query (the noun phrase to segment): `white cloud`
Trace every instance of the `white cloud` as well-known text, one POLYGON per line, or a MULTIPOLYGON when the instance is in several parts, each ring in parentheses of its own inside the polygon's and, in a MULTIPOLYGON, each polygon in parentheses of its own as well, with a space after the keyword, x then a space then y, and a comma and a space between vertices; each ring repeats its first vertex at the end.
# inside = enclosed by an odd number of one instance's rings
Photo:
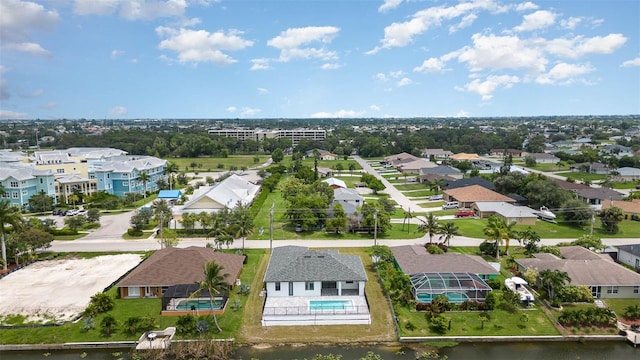
POLYGON ((469 83, 465 84, 463 88, 458 88, 458 90, 467 90, 465 91, 476 93, 481 96, 484 101, 490 100, 493 96, 493 92, 500 88, 510 88, 516 83, 520 82, 520 80, 517 76, 501 75, 493 75, 487 77, 485 81, 480 81, 480 79, 475 79, 469 83))
POLYGON ((324 45, 332 42, 339 32, 339 28, 331 26, 312 26, 301 28, 291 28, 284 31, 272 39, 268 40, 267 45, 280 50, 279 61, 286 62, 297 59, 311 59, 334 60, 338 57, 335 52, 325 49, 324 45), (314 43, 319 43, 320 47, 304 47, 314 43))
POLYGON ((119 117, 126 115, 128 111, 126 107, 120 106, 115 106, 109 110, 109 114, 110 116, 119 117))
POLYGON ((594 68, 588 64, 582 65, 563 63, 559 63, 552 68, 548 73, 542 74, 536 78, 536 82, 540 84, 555 85, 565 85, 576 81, 583 75, 594 71, 594 68))
POLYGON ((403 1, 404 0, 384 0, 383 4, 379 6, 378 11, 382 13, 384 13, 390 10, 397 8, 403 1))
POLYGON ((352 110, 338 110, 338 111, 331 113, 333 112, 318 112, 310 115, 311 118, 353 118, 360 117, 364 115, 364 112, 360 112, 352 110))
POLYGON ((463 17, 462 23, 475 20, 472 16, 464 20, 464 17, 482 10, 493 11, 499 11, 501 7, 490 0, 474 0, 476 1, 464 2, 449 7, 441 6, 428 8, 414 13, 410 20, 402 22, 395 22, 384 28, 384 37, 379 41, 382 44, 365 53, 369 55, 374 54, 381 50, 396 47, 403 47, 411 43, 414 37, 422 34, 431 28, 441 26, 443 21, 463 17))
POLYGON ((57 24, 60 18, 56 10, 48 10, 43 6, 34 2, 14 0, 2 0, 0 3, 0 29, 1 49, 11 50, 23 52, 38 56, 51 57, 50 52, 46 50, 39 44, 32 42, 30 34, 35 31, 51 31, 57 24))
POLYGON ((340 64, 334 63, 326 63, 321 66, 321 68, 324 70, 333 70, 338 69, 342 66, 340 64))
POLYGON ((48 109, 53 109, 57 107, 58 105, 58 103, 53 101, 49 101, 51 102, 47 102, 44 106, 43 104, 43 108, 48 109))
POLYGON ((531 31, 546 28, 554 24, 557 14, 551 11, 545 10, 539 10, 535 12, 524 16, 523 21, 521 25, 515 27, 514 30, 518 32, 531 31))
POLYGON ((253 116, 261 112, 263 110, 255 108, 243 107, 240 113, 241 116, 253 116))
POLYGON ((13 111, 0 109, 0 119, 3 120, 9 120, 18 119, 16 120, 25 119, 29 119, 29 118, 28 114, 24 113, 16 112, 13 111))
POLYGON ((23 52, 36 56, 51 58, 52 54, 47 50, 45 49, 39 44, 31 42, 25 42, 21 43, 10 43, 3 47, 8 50, 23 52))
POLYGON ((523 40, 515 36, 502 36, 475 34, 472 36, 473 42, 473 47, 466 47, 454 53, 460 62, 466 63, 472 71, 478 71, 486 69, 527 69, 538 73, 543 72, 548 61, 539 45, 537 39, 527 40, 523 40))
POLYGON ((237 111, 237 108, 234 106, 230 106, 228 107, 227 107, 226 111, 229 112, 231 112, 232 113, 237 111))
POLYGON ((44 92, 44 90, 42 89, 37 89, 27 93, 21 93, 20 96, 24 98, 33 98, 41 96, 44 92))
POLYGON ((124 54, 124 51, 116 49, 115 49, 111 51, 111 58, 114 59, 118 58, 120 55, 124 54))
POLYGON ((608 54, 612 53, 626 43, 627 39, 623 34, 610 34, 605 36, 598 36, 590 38, 586 38, 582 36, 578 36, 571 38, 559 38, 547 41, 544 45, 544 50, 553 55, 569 58, 577 58, 591 54, 608 54))
POLYGON ((461 118, 465 118, 470 117, 470 113, 464 110, 460 110, 459 112, 454 115, 454 117, 461 118))
POLYGON ((413 82, 412 80, 406 77, 405 77, 398 81, 396 85, 399 87, 402 87, 407 86, 412 84, 413 82))
POLYGON ((151 20, 164 17, 182 17, 187 7, 187 0, 181 0, 152 1, 138 0, 76 0, 74 4, 74 13, 78 15, 109 15, 118 12, 120 17, 130 20, 151 20))
POLYGON ((538 5, 535 4, 531 2, 527 2, 525 3, 517 4, 516 7, 515 7, 517 11, 523 11, 534 10, 538 9, 538 5))
POLYGON ((640 57, 636 57, 635 59, 629 60, 622 63, 621 67, 640 67, 640 57))
POLYGON ((385 74, 383 73, 378 73, 374 76, 379 80, 385 82, 389 80, 385 74))
POLYGON ((461 29, 471 26, 478 16, 477 15, 472 13, 463 17, 459 23, 451 26, 449 28, 449 33, 454 33, 461 29))
POLYGON ((265 58, 261 59, 252 59, 251 61, 253 64, 250 69, 252 71, 263 70, 267 70, 272 69, 272 68, 269 63, 269 59, 263 59, 265 58))
POLYGON ((446 63, 439 59, 435 58, 431 58, 426 60, 419 66, 413 69, 414 72, 418 72, 431 73, 444 72, 446 63))
POLYGON ((369 107, 372 111, 379 112, 381 111, 381 108, 378 106, 374 104, 373 104, 369 107))
POLYGON ((161 41, 158 47, 161 49, 171 50, 178 53, 178 61, 181 63, 191 63, 210 62, 222 65, 232 64, 237 61, 222 51, 237 51, 253 45, 252 41, 243 39, 241 36, 243 33, 237 30, 230 30, 226 32, 220 31, 212 33, 204 30, 176 29, 164 27, 157 27, 156 32, 160 37, 168 37, 161 41))
POLYGON ((583 18, 581 17, 570 17, 567 19, 563 19, 560 21, 560 25, 564 28, 572 30, 576 28, 583 20, 583 18))
POLYGON ((265 88, 260 88, 262 87, 258 88, 257 89, 258 93, 261 94, 265 94, 269 93, 269 90, 265 88))

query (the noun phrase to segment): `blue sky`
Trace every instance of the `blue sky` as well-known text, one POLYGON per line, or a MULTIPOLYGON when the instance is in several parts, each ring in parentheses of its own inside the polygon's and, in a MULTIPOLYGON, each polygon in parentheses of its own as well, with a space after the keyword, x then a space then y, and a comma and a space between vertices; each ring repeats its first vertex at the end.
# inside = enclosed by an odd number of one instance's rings
POLYGON ((640 0, 507 1, 497 0, 456 1, 406 0, 264 0, 260 1, 168 0, 50 0, 40 1, 0 0, 0 119, 115 118, 253 118, 495 116, 582 115, 640 114, 640 0))

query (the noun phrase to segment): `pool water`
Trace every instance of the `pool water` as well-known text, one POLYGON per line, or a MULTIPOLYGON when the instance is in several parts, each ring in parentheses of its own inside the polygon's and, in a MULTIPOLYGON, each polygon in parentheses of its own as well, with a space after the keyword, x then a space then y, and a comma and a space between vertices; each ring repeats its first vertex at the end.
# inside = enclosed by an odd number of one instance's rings
POLYGON ((353 304, 352 300, 309 300, 309 309, 312 311, 337 310, 353 310, 353 304))
MULTIPOLYGON (((211 310, 211 304, 209 300, 203 300, 193 299, 191 300, 183 300, 178 303, 175 310, 211 310)), ((214 310, 218 310, 222 308, 223 301, 219 299, 215 299, 213 303, 214 310)))
POLYGON ((444 295, 448 297, 449 301, 453 303, 462 303, 465 301, 469 300, 467 296, 461 293, 455 292, 444 292, 446 293, 432 294, 418 294, 417 298, 420 302, 429 303, 436 297, 440 295, 444 295))

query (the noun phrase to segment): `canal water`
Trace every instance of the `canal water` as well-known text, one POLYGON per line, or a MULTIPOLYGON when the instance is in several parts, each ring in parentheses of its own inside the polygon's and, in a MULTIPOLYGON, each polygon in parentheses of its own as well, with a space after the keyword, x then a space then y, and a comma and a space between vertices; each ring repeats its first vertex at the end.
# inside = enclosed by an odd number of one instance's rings
MULTIPOLYGON (((454 347, 441 349, 440 356, 446 355, 449 360, 555 360, 640 360, 640 347, 636 348, 622 341, 618 342, 607 341, 583 343, 573 342, 494 343, 464 343, 454 347)), ((311 359, 317 354, 329 355, 327 354, 341 355, 343 360, 359 359, 365 356, 368 351, 372 351, 385 360, 415 360, 417 354, 416 350, 379 347, 370 348, 362 347, 319 347, 315 346, 293 347, 287 346, 267 349, 241 348, 236 353, 235 359, 250 360, 254 359, 263 360, 294 360, 311 359)), ((0 360, 33 360, 37 359, 74 360, 85 359, 106 360, 127 359, 128 351, 119 349, 107 350, 89 349, 85 351, 80 350, 72 351, 32 351, 0 352, 0 360)))

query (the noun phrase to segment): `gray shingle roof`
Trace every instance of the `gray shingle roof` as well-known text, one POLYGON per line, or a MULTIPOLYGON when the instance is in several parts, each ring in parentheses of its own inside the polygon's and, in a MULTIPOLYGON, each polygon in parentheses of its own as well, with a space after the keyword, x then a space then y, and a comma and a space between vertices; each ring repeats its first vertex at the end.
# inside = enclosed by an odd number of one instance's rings
POLYGON ((413 245, 390 247, 394 255, 396 261, 404 273, 409 275, 423 273, 462 273, 485 274, 496 274, 499 272, 483 259, 478 256, 454 253, 436 254, 429 254, 423 246, 413 245))
POLYGON ((276 247, 273 251, 265 276, 264 282, 289 281, 367 281, 367 276, 360 257, 356 255, 347 255, 341 254, 336 250, 310 250, 306 247, 294 246, 276 247))

